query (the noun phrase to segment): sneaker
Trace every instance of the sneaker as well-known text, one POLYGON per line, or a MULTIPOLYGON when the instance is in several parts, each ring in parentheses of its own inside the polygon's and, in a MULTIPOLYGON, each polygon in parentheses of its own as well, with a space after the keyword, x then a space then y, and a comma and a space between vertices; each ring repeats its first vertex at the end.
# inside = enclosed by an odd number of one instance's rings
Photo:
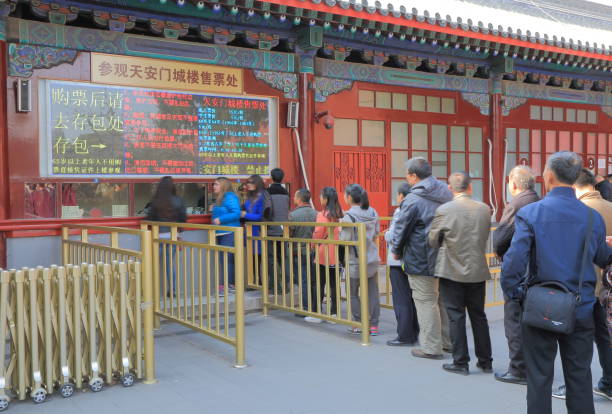
MULTIPOLYGON (((327 323, 334 325, 337 323, 335 322, 330 320, 326 320, 327 323)), ((330 317, 337 318, 337 314, 333 314, 329 316, 332 316, 330 317)))
POLYGON ((322 319, 317 318, 308 316, 307 315, 304 319, 306 322, 311 323, 318 324, 322 323, 322 319))
POLYGON ((233 285, 229 285, 229 286, 228 290, 230 294, 234 294, 236 290, 235 286, 233 285))
POLYGON ((376 336, 380 335, 380 334, 379 330, 377 326, 373 326, 371 327, 370 328, 370 335, 372 336, 376 336))
POLYGON ((555 390, 553 390, 552 395, 552 397, 565 400, 566 398, 566 387, 565 385, 561 385, 555 390))
POLYGON ((224 286, 219 286, 218 291, 219 297, 224 297, 225 293, 225 291, 224 286))
POLYGON ((362 330, 360 328, 352 327, 347 329, 348 333, 357 335, 361 334, 362 330))
POLYGON ((608 400, 612 401, 612 391, 611 389, 607 390, 603 390, 597 386, 593 388, 593 393, 597 395, 601 396, 608 399, 608 400))

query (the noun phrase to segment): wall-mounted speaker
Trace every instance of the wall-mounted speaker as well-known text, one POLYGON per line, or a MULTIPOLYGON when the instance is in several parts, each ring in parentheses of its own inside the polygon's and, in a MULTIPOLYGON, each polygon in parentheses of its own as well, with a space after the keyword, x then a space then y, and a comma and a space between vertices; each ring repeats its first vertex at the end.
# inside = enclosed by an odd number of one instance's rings
POLYGON ((287 119, 287 127, 290 128, 298 128, 298 121, 299 103, 297 102, 289 102, 288 104, 287 119))
POLYGON ((31 81, 28 79, 21 79, 17 81, 17 112, 29 112, 32 110, 31 105, 31 81))

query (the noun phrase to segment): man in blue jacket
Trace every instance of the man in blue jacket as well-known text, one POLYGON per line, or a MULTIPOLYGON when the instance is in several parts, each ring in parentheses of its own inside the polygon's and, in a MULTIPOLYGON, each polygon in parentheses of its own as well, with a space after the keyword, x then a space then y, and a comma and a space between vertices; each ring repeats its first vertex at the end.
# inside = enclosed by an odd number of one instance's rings
POLYGON ((560 152, 551 155, 547 162, 543 177, 548 195, 542 200, 523 207, 516 216, 515 233, 502 265, 501 283, 504 293, 509 300, 522 301, 526 289, 533 284, 546 281, 560 282, 573 292, 577 292, 581 271, 583 276, 581 292, 581 301, 577 309, 575 331, 570 334, 559 334, 525 325, 522 326, 523 349, 527 370, 527 392, 528 414, 552 414, 551 398, 555 356, 559 345, 566 383, 567 393, 566 403, 569 414, 594 414, 594 408, 590 367, 592 359, 594 330, 593 309, 596 299, 594 294, 596 279, 593 263, 603 268, 612 262, 612 249, 607 246, 604 221, 598 213, 577 200, 572 187, 579 175, 582 167, 582 159, 574 152, 560 152), (591 212, 593 217, 592 231, 588 247, 588 262, 582 267, 582 251, 591 212), (529 264, 528 281, 524 280, 527 264, 529 264))

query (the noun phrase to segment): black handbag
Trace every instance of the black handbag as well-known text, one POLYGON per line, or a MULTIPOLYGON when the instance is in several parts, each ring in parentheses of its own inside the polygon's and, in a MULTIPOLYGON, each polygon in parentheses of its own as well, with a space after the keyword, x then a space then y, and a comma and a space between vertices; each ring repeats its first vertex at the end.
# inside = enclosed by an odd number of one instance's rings
POLYGON ((592 232, 593 220, 593 213, 589 208, 589 220, 584 243, 582 258, 579 271, 578 292, 573 292, 560 282, 552 281, 542 282, 528 287, 523 306, 522 323, 532 327, 560 334, 569 334, 574 331, 576 319, 576 311, 581 302, 581 292, 583 276, 583 270, 587 265, 588 247, 592 232))

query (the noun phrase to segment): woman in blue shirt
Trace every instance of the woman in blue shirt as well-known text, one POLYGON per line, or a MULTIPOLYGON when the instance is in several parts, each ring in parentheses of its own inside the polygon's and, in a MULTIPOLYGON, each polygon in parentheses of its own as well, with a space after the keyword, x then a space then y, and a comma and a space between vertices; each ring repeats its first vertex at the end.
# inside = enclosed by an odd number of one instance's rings
MULTIPOLYGON (((232 184, 230 180, 224 177, 218 177, 213 184, 213 191, 216 196, 216 201, 212 208, 212 224, 218 226, 223 226, 240 227, 240 218, 241 214, 239 198, 233 190, 232 184)), ((234 247, 234 233, 230 231, 217 230, 216 233, 217 244, 223 246, 234 247)), ((229 291, 233 292, 235 280, 234 263, 234 254, 228 254, 227 262, 229 291)), ((220 253, 220 278, 219 293, 224 294, 224 254, 220 253)))
MULTIPOLYGON (((264 183, 262 177, 258 175, 251 175, 246 183, 247 197, 240 216, 246 221, 259 222, 263 220, 264 212, 264 183)), ((258 240, 253 246, 254 254, 260 257, 255 262, 261 264, 261 244, 258 240)), ((252 235, 255 237, 259 237, 261 233, 260 226, 252 226, 252 235)), ((255 280, 255 283, 259 284, 259 281, 255 280)), ((258 274, 261 275, 261 269, 258 274)))

